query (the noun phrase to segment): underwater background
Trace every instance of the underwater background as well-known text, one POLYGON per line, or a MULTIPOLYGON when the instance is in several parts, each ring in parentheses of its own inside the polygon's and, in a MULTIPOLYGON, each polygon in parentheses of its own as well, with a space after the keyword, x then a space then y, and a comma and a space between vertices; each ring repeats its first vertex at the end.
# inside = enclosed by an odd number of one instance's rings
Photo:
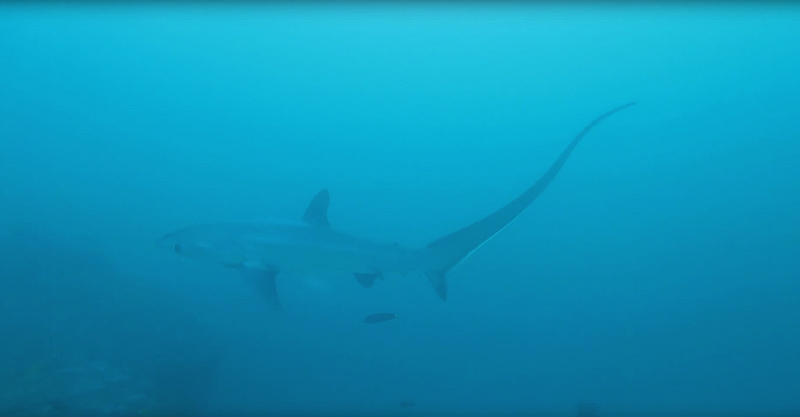
POLYGON ((340 415, 542 414, 563 415, 771 415, 800 413, 800 7, 789 3, 502 3, 179 3, 7 2, 0 9, 0 415, 313 414, 340 415), (162 234, 191 224, 281 217, 298 220, 314 194, 325 187, 331 192, 330 221, 336 228, 381 242, 421 247, 496 210, 531 185, 582 127, 603 112, 631 100, 639 104, 601 124, 585 138, 554 182, 522 216, 449 274, 449 299, 441 302, 423 274, 382 280, 368 290, 353 280, 277 279, 285 312, 277 317, 231 270, 192 262, 154 245, 162 234), (365 315, 394 312, 398 319, 365 325, 365 315))

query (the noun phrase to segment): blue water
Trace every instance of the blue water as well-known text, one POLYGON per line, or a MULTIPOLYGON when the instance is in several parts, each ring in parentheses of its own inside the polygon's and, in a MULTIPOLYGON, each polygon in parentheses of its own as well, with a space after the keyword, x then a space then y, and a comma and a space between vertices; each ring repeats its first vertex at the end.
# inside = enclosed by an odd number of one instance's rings
POLYGON ((800 412, 800 61, 800 7, 789 4, 749 5, 504 4, 283 4, 42 4, 0 7, 0 412, 41 413, 157 414, 161 412, 402 415, 550 413, 554 415, 751 414, 800 412), (331 191, 330 221, 338 228, 377 241, 420 247, 501 207, 533 183, 586 122, 631 99, 639 103, 601 124, 585 138, 554 182, 528 211, 451 273, 449 300, 439 300, 424 275, 387 279, 366 290, 350 277, 332 282, 278 280, 285 313, 278 317, 230 270, 183 260, 155 245, 157 237, 189 224, 274 217, 299 218, 313 195, 324 187, 331 191), (375 312, 397 312, 395 321, 365 326, 362 317, 375 312))

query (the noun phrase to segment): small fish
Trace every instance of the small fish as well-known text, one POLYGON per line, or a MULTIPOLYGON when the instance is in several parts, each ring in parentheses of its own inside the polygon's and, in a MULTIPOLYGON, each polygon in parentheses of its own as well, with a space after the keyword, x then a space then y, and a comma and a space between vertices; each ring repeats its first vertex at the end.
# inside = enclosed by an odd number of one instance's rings
POLYGON ((597 415, 598 407, 596 404, 589 402, 579 402, 576 407, 576 417, 594 417, 597 415))
POLYGON ((412 401, 404 401, 400 403, 400 406, 403 408, 409 408, 415 406, 415 403, 412 401))
POLYGON ((48 403, 49 407, 56 413, 60 415, 66 414, 69 410, 67 403, 63 400, 59 399, 49 400, 48 403))
POLYGON ((372 324, 379 323, 393 319, 399 317, 394 313, 377 313, 366 316, 363 323, 372 324))

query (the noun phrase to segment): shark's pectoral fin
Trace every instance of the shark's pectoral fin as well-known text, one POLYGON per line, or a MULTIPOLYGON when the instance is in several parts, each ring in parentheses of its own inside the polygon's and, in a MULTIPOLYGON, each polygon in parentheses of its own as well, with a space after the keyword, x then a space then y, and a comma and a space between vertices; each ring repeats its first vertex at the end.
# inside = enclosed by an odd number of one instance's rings
POLYGON ((376 279, 381 277, 383 275, 379 272, 375 272, 365 273, 354 272, 353 274, 358 282, 365 288, 369 288, 373 286, 376 279))
POLYGON ((448 290, 446 276, 446 271, 436 272, 431 272, 426 274, 435 291, 441 300, 446 301, 447 299, 447 294, 448 290))
POLYGON ((243 266, 240 269, 242 275, 247 284, 257 291, 259 295, 267 301, 270 306, 277 310, 281 310, 281 306, 278 295, 276 284, 276 278, 280 271, 277 267, 268 266, 262 267, 243 266))

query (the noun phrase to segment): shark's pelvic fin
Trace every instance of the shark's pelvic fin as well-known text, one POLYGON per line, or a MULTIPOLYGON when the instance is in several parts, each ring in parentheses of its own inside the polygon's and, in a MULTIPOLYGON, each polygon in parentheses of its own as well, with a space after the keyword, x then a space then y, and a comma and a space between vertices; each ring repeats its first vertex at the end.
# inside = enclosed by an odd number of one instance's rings
POLYGON ((266 300, 270 306, 276 310, 280 310, 281 306, 278 295, 276 285, 276 278, 280 271, 277 267, 271 266, 258 266, 242 265, 239 269, 244 279, 252 288, 258 292, 260 296, 266 300))
POLYGON ((433 271, 426 274, 430 282, 439 298, 443 301, 447 300, 448 287, 446 278, 447 270, 442 270, 438 271, 433 271))
POLYGON ((375 280, 383 275, 379 272, 375 272, 365 273, 354 272, 353 274, 358 282, 365 288, 371 288, 374 284, 375 280))
POLYGON ((611 110, 598 117, 581 130, 538 181, 510 203, 482 219, 470 225, 430 243, 426 248, 426 273, 438 296, 443 300, 447 300, 447 289, 446 274, 507 226, 514 220, 541 194, 557 175, 572 152, 584 136, 595 126, 609 116, 633 105, 635 103, 627 103, 611 110))
POLYGON ((302 220, 307 223, 314 226, 321 226, 325 227, 330 226, 327 216, 327 213, 330 201, 329 193, 327 189, 323 189, 317 193, 310 203, 304 214, 302 220))

